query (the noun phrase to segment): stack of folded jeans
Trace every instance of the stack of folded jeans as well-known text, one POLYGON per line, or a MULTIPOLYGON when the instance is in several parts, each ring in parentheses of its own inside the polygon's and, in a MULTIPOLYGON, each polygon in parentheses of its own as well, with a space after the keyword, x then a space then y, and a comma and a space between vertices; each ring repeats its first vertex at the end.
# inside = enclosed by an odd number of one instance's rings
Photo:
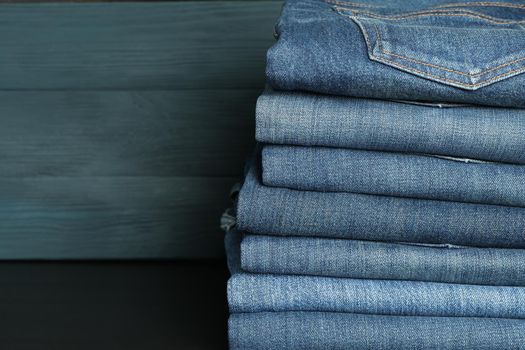
POLYGON ((247 168, 245 180, 236 200, 236 226, 227 232, 226 243, 232 276, 228 284, 230 348, 235 349, 525 349, 525 108, 525 54, 525 1, 487 2, 431 0, 409 1, 363 0, 359 3, 336 0, 287 0, 276 28, 277 43, 268 51, 267 79, 269 86, 258 101, 256 131, 258 147, 247 168))

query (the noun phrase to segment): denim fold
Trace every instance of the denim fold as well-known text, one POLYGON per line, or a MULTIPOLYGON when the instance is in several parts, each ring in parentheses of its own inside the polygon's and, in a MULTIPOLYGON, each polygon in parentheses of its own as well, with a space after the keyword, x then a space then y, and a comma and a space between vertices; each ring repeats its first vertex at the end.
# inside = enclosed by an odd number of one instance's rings
POLYGON ((462 202, 525 207, 525 166, 488 162, 477 162, 415 154, 368 151, 337 148, 267 145, 262 149, 262 181, 264 185, 310 191, 333 192, 346 192, 462 202))
POLYGON ((256 151, 245 167, 244 183, 232 196, 234 208, 221 217, 230 276, 227 285, 230 349, 446 349, 525 349, 525 93, 525 1, 397 0, 286 0, 273 32, 277 42, 267 51, 266 86, 256 105, 256 151))
POLYGON ((286 0, 275 28, 276 43, 268 50, 266 76, 269 84, 277 90, 300 90, 328 94, 369 98, 480 104, 494 106, 525 107, 525 96, 522 92, 525 81, 525 40, 522 23, 525 12, 525 2, 521 0, 510 2, 473 2, 442 0, 398 1, 370 0, 353 1, 335 0, 286 0))
POLYGON ((263 312, 259 313, 234 313, 229 316, 229 344, 231 350, 285 350, 289 349, 302 350, 346 350, 350 349, 361 350, 423 349, 464 350, 525 349, 525 320, 457 317, 417 317, 315 312, 263 312))
POLYGON ((259 158, 252 160, 239 195, 237 205, 237 230, 251 233, 290 236, 309 236, 392 242, 432 243, 487 247, 518 248, 525 248, 525 208, 501 206, 382 196, 341 192, 326 192, 304 191, 265 186, 260 182, 259 158))
POLYGON ((471 317, 508 318, 525 319, 525 288, 521 287, 456 284, 397 280, 382 280, 339 278, 297 275, 253 274, 241 272, 233 275, 228 282, 228 300, 231 313, 258 312, 310 311, 407 316, 471 317))
POLYGON ((333 96, 296 92, 275 91, 267 88, 257 101, 256 116, 256 139, 263 143, 305 146, 320 146, 398 152, 431 154, 509 163, 525 164, 525 110, 512 108, 492 108, 468 106, 445 107, 441 104, 425 105, 390 101, 333 96))
POLYGON ((321 238, 293 237, 286 237, 246 234, 242 240, 240 251, 240 264, 243 271, 254 273, 323 276, 362 279, 386 279, 484 285, 517 286, 525 287, 525 250, 517 249, 478 248, 444 245, 429 245, 390 243, 321 238))
POLYGON ((470 317, 508 318, 525 319, 525 288, 508 286, 491 286, 394 280, 340 278, 298 275, 260 274, 248 273, 241 268, 240 245, 241 234, 237 231, 230 231, 225 240, 226 249, 229 256, 232 275, 228 281, 227 291, 230 313, 240 313, 304 311, 336 312, 387 315, 410 316, 470 317))

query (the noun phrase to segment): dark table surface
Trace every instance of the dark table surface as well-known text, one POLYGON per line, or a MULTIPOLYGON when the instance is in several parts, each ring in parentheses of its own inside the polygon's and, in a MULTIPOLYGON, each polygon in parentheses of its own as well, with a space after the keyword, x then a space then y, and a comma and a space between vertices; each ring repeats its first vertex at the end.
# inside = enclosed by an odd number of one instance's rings
POLYGON ((124 349, 128 350, 139 349, 225 349, 227 345, 227 322, 226 285, 228 274, 224 261, 220 260, 188 262, 4 262, 0 263, 0 349, 16 350, 21 349, 124 349))

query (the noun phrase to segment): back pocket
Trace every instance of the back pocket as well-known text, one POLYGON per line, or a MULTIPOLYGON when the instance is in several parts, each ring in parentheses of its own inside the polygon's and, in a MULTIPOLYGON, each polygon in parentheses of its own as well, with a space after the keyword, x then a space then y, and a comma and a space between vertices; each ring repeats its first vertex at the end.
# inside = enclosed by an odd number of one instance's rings
POLYGON ((355 22, 360 29, 366 42, 369 58, 412 74, 448 85, 468 90, 475 90, 521 73, 525 71, 525 30, 523 18, 525 18, 525 6, 521 5, 500 3, 483 3, 449 4, 423 10, 400 13, 391 13, 396 10, 381 8, 363 8, 340 2, 333 8, 339 13, 355 22))

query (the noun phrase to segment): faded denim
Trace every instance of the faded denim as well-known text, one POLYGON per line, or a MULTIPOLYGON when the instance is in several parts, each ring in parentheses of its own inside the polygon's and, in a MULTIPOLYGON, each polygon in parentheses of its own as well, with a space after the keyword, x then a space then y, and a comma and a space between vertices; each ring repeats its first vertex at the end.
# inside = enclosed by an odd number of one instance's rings
MULTIPOLYGON (((525 164, 525 110, 508 108, 494 108, 463 106, 443 108, 387 101, 332 96, 293 92, 279 92, 268 89, 258 98, 256 116, 256 140, 265 143, 310 146, 323 146, 369 150, 433 154, 502 162, 525 164)), ((518 89, 523 92, 524 86, 518 89)))
POLYGON ((472 317, 507 318, 525 319, 525 287, 455 284, 413 281, 339 278, 312 276, 236 273, 228 280, 228 300, 231 313, 251 312, 316 311, 409 316, 472 317))
POLYGON ((240 248, 242 270, 252 273, 261 273, 299 275, 311 275, 333 277, 369 279, 386 279, 488 285, 525 286, 525 250, 517 249, 476 248, 445 245, 431 245, 403 244, 335 239, 296 237, 284 237, 260 235, 245 235, 240 248))
POLYGON ((259 158, 252 162, 239 195, 237 207, 237 229, 251 233, 290 236, 310 236, 393 242, 440 243, 471 246, 494 247, 525 248, 525 208, 405 198, 336 192, 299 191, 283 188, 264 186, 260 182, 259 158))
POLYGON ((276 28, 277 43, 267 52, 267 79, 274 88, 282 90, 303 90, 329 94, 371 98, 483 104, 497 106, 525 107, 525 75, 525 37, 524 32, 525 2, 521 0, 510 2, 501 1, 481 2, 441 0, 395 1, 373 0, 350 2, 342 0, 287 0, 276 28))
POLYGON ((262 151, 262 181, 264 185, 311 191, 348 192, 403 197, 525 207, 525 166, 500 163, 489 163, 412 154, 369 151, 335 148, 284 146, 266 145, 262 151))
POLYGON ((299 350, 366 350, 397 350, 401 349, 434 350, 499 350, 508 349, 518 350, 525 349, 525 321, 513 319, 424 317, 389 316, 315 312, 265 312, 261 313, 250 313, 232 314, 229 319, 229 337, 231 350, 286 350, 290 349, 299 350))
MULTIPOLYGON (((239 261, 237 257, 232 260, 232 275, 228 282, 228 302, 231 313, 257 312, 308 311, 339 312, 406 316, 479 317, 506 318, 525 318, 525 287, 489 286, 389 280, 359 279, 267 274, 253 274, 242 271, 238 265, 239 261)), ((228 256, 239 255, 238 233, 230 232, 225 242, 228 256)))

